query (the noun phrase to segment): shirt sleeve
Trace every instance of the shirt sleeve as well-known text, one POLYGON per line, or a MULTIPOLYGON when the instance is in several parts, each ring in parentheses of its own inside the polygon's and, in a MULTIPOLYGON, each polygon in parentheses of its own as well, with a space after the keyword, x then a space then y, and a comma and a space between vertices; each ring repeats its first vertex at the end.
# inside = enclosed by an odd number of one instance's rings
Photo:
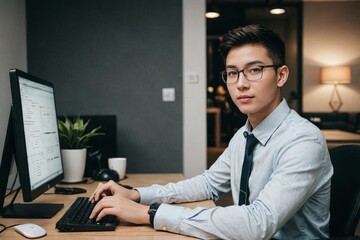
POLYGON ((141 198, 140 203, 143 204, 149 205, 153 203, 175 203, 199 201, 204 200, 208 200, 210 199, 216 201, 225 193, 231 191, 230 176, 230 167, 228 155, 228 150, 225 150, 223 154, 219 158, 211 167, 202 174, 176 183, 170 183, 166 185, 153 185, 149 187, 140 187, 135 189, 139 191, 141 198))
POLYGON ((225 150, 211 167, 203 173, 195 177, 174 183, 170 183, 163 186, 161 185, 153 185, 149 187, 140 187, 135 189, 140 193, 141 198, 139 203, 149 205, 153 203, 175 203, 199 201, 204 200, 208 200, 210 199, 216 201, 224 194, 231 190, 230 171, 230 153, 229 149, 225 149, 225 150))
POLYGON ((250 205, 207 208, 200 207, 192 209, 167 203, 173 203, 195 201, 210 199, 216 200, 225 192, 230 191, 230 150, 226 149, 212 167, 201 175, 178 183, 173 183, 163 186, 156 185, 145 188, 137 188, 141 196, 141 204, 162 203, 155 216, 154 223, 155 229, 188 235, 204 239, 212 239, 216 238, 227 239, 269 239, 296 214, 299 209, 306 205, 306 201, 322 186, 326 185, 331 176, 332 171, 325 145, 318 141, 316 137, 306 137, 302 136, 277 145, 276 149, 272 149, 272 156, 266 156, 267 161, 273 161, 272 173, 267 182, 257 196, 252 200, 250 205))

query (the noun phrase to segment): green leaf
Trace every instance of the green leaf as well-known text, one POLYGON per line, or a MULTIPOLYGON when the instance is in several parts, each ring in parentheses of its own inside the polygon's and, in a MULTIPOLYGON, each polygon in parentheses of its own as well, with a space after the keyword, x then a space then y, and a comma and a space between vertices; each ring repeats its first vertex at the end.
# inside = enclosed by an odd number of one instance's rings
POLYGON ((58 126, 59 136, 61 148, 66 149, 79 149, 91 146, 87 146, 88 141, 93 137, 101 135, 104 135, 104 133, 97 132, 101 129, 101 125, 91 130, 86 130, 90 122, 90 118, 85 124, 83 119, 79 116, 78 116, 72 121, 66 117, 64 121, 58 118, 58 126))

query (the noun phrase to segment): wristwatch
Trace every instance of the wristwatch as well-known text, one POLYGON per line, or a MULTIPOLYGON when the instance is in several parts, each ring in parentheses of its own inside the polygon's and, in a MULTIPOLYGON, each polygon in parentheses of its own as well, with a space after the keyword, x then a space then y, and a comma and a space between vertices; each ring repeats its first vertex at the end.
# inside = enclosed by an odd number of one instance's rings
POLYGON ((157 211, 160 205, 161 204, 154 203, 152 204, 151 204, 149 209, 148 212, 151 226, 155 227, 154 226, 154 218, 157 211))

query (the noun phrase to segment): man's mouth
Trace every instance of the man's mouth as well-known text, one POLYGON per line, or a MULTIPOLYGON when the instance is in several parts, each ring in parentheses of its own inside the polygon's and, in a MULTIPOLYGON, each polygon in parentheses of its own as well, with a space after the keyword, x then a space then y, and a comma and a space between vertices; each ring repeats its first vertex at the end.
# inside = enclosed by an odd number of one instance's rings
POLYGON ((240 95, 237 99, 242 103, 247 103, 251 101, 254 97, 255 96, 247 95, 240 95))

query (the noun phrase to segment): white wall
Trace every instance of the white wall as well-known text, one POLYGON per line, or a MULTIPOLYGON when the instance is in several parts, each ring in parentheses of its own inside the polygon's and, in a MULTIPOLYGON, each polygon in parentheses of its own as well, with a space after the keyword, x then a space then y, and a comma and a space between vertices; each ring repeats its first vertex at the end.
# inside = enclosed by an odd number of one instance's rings
POLYGON ((340 112, 360 112, 360 106, 360 28, 360 16, 359 12, 360 6, 360 1, 355 1, 351 2, 304 2, 303 64, 303 112, 330 112, 332 111, 328 103, 330 98, 333 87, 330 85, 321 85, 319 80, 320 74, 320 67, 324 66, 339 65, 350 65, 352 73, 352 83, 347 85, 340 85, 338 86, 343 102, 340 112))
POLYGON ((189 177, 194 176, 202 172, 206 169, 206 146, 207 142, 206 137, 206 88, 207 84, 206 77, 206 32, 205 11, 206 7, 205 0, 183 0, 183 88, 183 111, 184 117, 183 121, 184 127, 183 139, 184 173, 185 177, 189 177), (195 78, 199 81, 195 83, 189 82, 195 78))
MULTIPOLYGON (((12 68, 18 68, 26 71, 26 47, 25 24, 25 0, 0 0, 0 74, 0 136, 5 136, 7 127, 11 103, 11 97, 9 77, 9 70, 12 68)), ((0 137, 0 152, 2 152, 5 137, 0 137)))
MULTIPOLYGON (((9 76, 9 70, 14 67, 26 70, 26 48, 25 25, 25 0, 0 0, 0 77, 0 130, 0 136, 4 136, 6 129, 10 109, 11 99, 9 76)), ((0 147, 2 150, 3 146, 4 138, 0 138, 0 147)))
MULTIPOLYGON (((26 53, 25 8, 25 0, 0 0, 0 74, 0 153, 2 157, 4 143, 7 127, 11 103, 11 97, 9 77, 9 70, 12 68, 18 68, 26 71, 26 53)), ((13 174, 9 181, 10 182, 12 181, 14 174, 13 174)))

